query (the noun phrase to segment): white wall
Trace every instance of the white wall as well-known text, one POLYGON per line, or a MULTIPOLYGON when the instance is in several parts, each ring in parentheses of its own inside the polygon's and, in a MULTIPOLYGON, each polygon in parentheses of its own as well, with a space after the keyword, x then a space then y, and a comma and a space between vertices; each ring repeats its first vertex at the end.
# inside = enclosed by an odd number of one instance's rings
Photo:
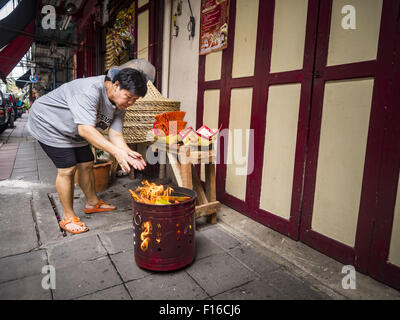
POLYGON ((168 88, 163 82, 163 94, 169 98, 181 102, 181 110, 186 112, 185 122, 187 120, 189 126, 195 127, 196 123, 197 95, 199 52, 200 9, 201 4, 201 0, 190 0, 194 17, 196 22, 195 33, 195 37, 189 40, 189 32, 187 28, 190 17, 190 10, 187 0, 182 1, 182 15, 177 17, 177 24, 179 27, 179 34, 177 38, 171 35, 176 33, 172 21, 172 17, 177 10, 177 0, 167 0, 165 3, 167 13, 168 11, 167 6, 171 6, 171 1, 173 5, 170 18, 170 22, 165 18, 164 28, 164 59, 167 59, 168 51, 168 41, 170 41, 169 69, 164 60, 163 68, 163 79, 168 79, 168 88))

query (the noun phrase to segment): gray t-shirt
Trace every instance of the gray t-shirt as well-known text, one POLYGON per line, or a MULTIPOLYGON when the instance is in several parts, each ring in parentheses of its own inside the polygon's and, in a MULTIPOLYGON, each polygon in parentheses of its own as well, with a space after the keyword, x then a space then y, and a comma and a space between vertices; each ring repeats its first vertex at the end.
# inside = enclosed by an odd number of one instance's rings
POLYGON ((117 109, 108 98, 105 87, 105 75, 74 80, 63 85, 38 99, 33 103, 28 120, 28 129, 31 135, 42 143, 50 146, 62 148, 79 147, 88 145, 87 141, 78 135, 78 125, 83 124, 95 126, 100 132, 110 127, 118 132, 122 132, 125 111, 117 109))

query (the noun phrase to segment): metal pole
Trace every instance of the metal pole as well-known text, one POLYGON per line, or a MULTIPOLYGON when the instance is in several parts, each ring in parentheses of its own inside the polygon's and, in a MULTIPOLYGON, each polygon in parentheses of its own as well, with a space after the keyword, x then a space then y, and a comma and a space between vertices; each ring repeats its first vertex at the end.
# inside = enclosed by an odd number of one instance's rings
POLYGON ((57 61, 58 60, 54 59, 54 69, 53 84, 53 89, 56 89, 57 87, 57 61))

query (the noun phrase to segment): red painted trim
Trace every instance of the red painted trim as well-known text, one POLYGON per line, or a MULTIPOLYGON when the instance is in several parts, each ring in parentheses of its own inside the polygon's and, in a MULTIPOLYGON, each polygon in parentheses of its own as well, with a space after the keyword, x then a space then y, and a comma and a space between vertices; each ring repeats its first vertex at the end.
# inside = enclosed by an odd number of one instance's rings
MULTIPOLYGON (((201 90, 218 89, 220 89, 222 85, 221 84, 221 80, 215 80, 213 81, 209 81, 201 83, 199 83, 200 85, 201 90)), ((201 57, 203 57, 202 55, 201 57)))
MULTIPOLYGON (((149 3, 146 4, 139 8, 136 9, 138 10, 134 11, 138 13, 136 14, 139 14, 147 10, 150 10, 150 7, 152 7, 154 3, 153 4, 154 0, 150 0, 149 3)), ((136 7, 138 6, 136 3, 136 7)))
POLYGON ((305 169, 307 158, 308 140, 310 121, 310 113, 313 84, 313 74, 315 59, 317 33, 318 29, 319 0, 311 0, 308 7, 306 33, 304 60, 303 62, 301 94, 300 99, 298 127, 294 169, 290 217, 290 223, 288 235, 297 240, 299 239, 300 224, 302 211, 302 197, 305 169))
MULTIPOLYGON (((147 10, 149 11, 149 37, 148 41, 149 45, 155 43, 155 4, 154 0, 150 0, 150 2, 139 9, 138 10, 138 14, 147 10)), ((148 61, 152 63, 154 66, 155 49, 155 45, 151 45, 148 49, 148 61)))
MULTIPOLYGON (((316 30, 316 18, 318 14, 318 0, 313 0, 309 5, 304 62, 304 70, 299 70, 279 73, 269 74, 272 44, 274 9, 275 0, 260 1, 255 71, 254 76, 232 79, 231 75, 233 59, 234 38, 236 9, 236 1, 231 1, 229 46, 223 53, 222 80, 204 82, 205 57, 201 56, 199 64, 199 88, 197 122, 201 124, 203 115, 203 104, 204 90, 221 88, 219 123, 223 123, 225 129, 229 127, 229 113, 231 88, 253 87, 253 102, 250 128, 255 129, 255 150, 264 150, 268 89, 268 85, 303 82, 302 89, 300 107, 298 139, 302 141, 302 146, 296 150, 296 158, 295 171, 293 201, 297 201, 292 209, 291 222, 259 209, 262 173, 263 152, 256 152, 254 156, 255 170, 247 179, 246 201, 244 202, 226 193, 225 189, 226 177, 226 165, 220 163, 217 167, 217 193, 221 201, 250 217, 296 239, 298 235, 302 180, 304 168, 308 122, 309 96, 311 91, 312 72, 314 57, 316 30)), ((225 154, 224 145, 220 143, 220 154, 225 154)))
MULTIPOLYGON (((240 88, 253 87, 255 86, 257 82, 255 76, 250 76, 252 77, 233 78, 229 79, 228 78, 227 87, 231 89, 236 88, 240 88)), ((265 63, 265 58, 264 61, 265 63)))
POLYGON ((138 53, 138 44, 137 46, 138 38, 138 1, 135 1, 135 24, 134 28, 135 32, 134 37, 134 58, 137 59, 138 53))
MULTIPOLYGON (((223 50, 222 59, 220 103, 218 123, 222 124, 222 129, 229 128, 230 112, 231 90, 228 85, 228 83, 232 77, 232 71, 235 30, 236 4, 236 0, 232 0, 230 3, 230 9, 229 13, 230 17, 228 25, 229 34, 230 34, 228 41, 228 47, 223 50)), ((222 163, 217 165, 216 176, 216 182, 217 196, 221 197, 225 194, 227 165, 226 164, 227 154, 228 150, 225 150, 225 144, 228 145, 228 141, 221 143, 223 140, 219 144, 219 148, 218 152, 222 163)))
POLYGON ((96 6, 97 0, 88 0, 85 4, 82 10, 82 18, 78 20, 79 22, 76 27, 77 33, 78 34, 80 34, 88 23, 88 21, 96 9, 96 6))
POLYGON ((354 250, 353 248, 317 232, 309 229, 307 232, 307 244, 318 251, 326 254, 342 263, 346 265, 354 265, 354 250))
MULTIPOLYGON (((363 272, 368 272, 369 267, 375 268, 376 263, 381 260, 374 256, 378 253, 371 249, 371 239, 381 237, 385 237, 386 233, 379 232, 379 228, 374 230, 374 222, 382 217, 384 209, 377 207, 376 199, 378 194, 379 203, 384 204, 391 203, 385 200, 391 189, 396 191, 396 187, 390 189, 386 189, 383 193, 379 192, 378 185, 383 173, 381 172, 393 167, 394 164, 399 162, 390 162, 386 164, 382 161, 382 156, 385 157, 385 151, 383 147, 387 142, 385 137, 385 133, 387 113, 384 106, 389 104, 388 97, 390 78, 392 74, 393 67, 392 63, 393 59, 394 46, 393 31, 395 30, 396 12, 394 5, 395 1, 386 1, 383 6, 382 13, 382 23, 381 27, 378 51, 372 108, 371 107, 370 128, 366 153, 366 157, 364 173, 364 181, 360 204, 360 213, 357 227, 356 242, 355 249, 357 258, 355 264, 358 269, 363 272)), ((389 176, 387 181, 392 181, 394 176, 389 176)), ((385 251, 379 251, 380 256, 385 251)), ((390 150, 388 154, 393 154, 390 150)))
POLYGON ((148 10, 149 12, 149 33, 148 61, 155 66, 156 70, 155 86, 160 90, 162 86, 162 65, 163 43, 163 25, 164 1, 149 0, 147 4, 138 9, 138 1, 135 2, 135 24, 134 47, 134 58, 137 59, 138 55, 138 15, 148 10))
MULTIPOLYGON (((266 126, 266 118, 268 95, 267 91, 269 86, 278 84, 301 83, 301 93, 299 105, 299 116, 293 180, 290 220, 287 220, 260 208, 260 203, 264 154, 263 152, 256 153, 255 166, 256 170, 251 180, 251 185, 255 186, 253 210, 255 210, 256 220, 276 230, 297 240, 299 235, 299 228, 301 209, 301 199, 303 182, 304 166, 306 156, 310 99, 312 84, 312 72, 314 63, 315 41, 317 27, 318 5, 318 0, 313 0, 309 2, 307 17, 306 33, 303 69, 294 71, 269 74, 259 66, 256 68, 261 72, 257 76, 257 82, 261 82, 261 93, 257 93, 261 98, 254 110, 253 121, 255 132, 255 140, 257 144, 254 150, 264 150, 266 126), (267 74, 264 81, 259 81, 263 74, 267 74)), ((268 36, 267 40, 267 46, 263 45, 267 53, 262 53, 260 57, 260 62, 267 60, 266 68, 270 71, 270 61, 271 57, 273 28, 274 6, 269 3, 266 3, 267 8, 263 9, 270 15, 262 18, 262 21, 271 21, 265 31, 268 36)), ((247 191, 253 193, 251 189, 247 191)))
MULTIPOLYGON (((5 79, 11 72, 14 68, 20 61, 29 49, 31 45, 34 40, 32 37, 21 34, 12 40, 0 53, 0 72, 4 78, 3 81, 6 83, 5 79)), ((33 19, 26 27, 23 31, 24 33, 35 34, 35 22, 33 19)))
POLYGON ((224 192, 223 194, 218 194, 218 191, 217 194, 219 201, 225 204, 235 210, 243 213, 247 216, 254 219, 254 217, 249 209, 249 207, 248 203, 237 198, 224 192))
POLYGON ((304 182, 304 189, 303 204, 300 231, 300 240, 314 248, 323 252, 340 261, 348 261, 349 250, 344 250, 344 245, 334 240, 321 235, 316 232, 311 230, 316 180, 320 134, 321 128, 322 110, 325 85, 325 81, 323 74, 327 61, 331 14, 332 0, 329 0, 320 2, 317 45, 316 50, 315 72, 323 76, 321 77, 314 77, 312 100, 311 103, 311 118, 309 131, 308 152, 304 182))
POLYGON ((287 236, 289 236, 295 240, 296 240, 295 235, 291 234, 290 231, 291 223, 290 221, 270 212, 262 210, 263 209, 257 209, 251 217, 256 221, 278 232, 287 236))
POLYGON ((325 67, 325 69, 322 73, 323 78, 327 81, 340 80, 356 78, 370 77, 374 77, 377 71, 377 64, 376 60, 372 60, 374 61, 370 61, 348 64, 335 66, 325 67))
MULTIPOLYGON (((261 1, 259 5, 259 19, 257 35, 257 41, 255 65, 254 76, 252 80, 254 86, 253 93, 253 102, 250 128, 254 129, 254 154, 250 153, 248 154, 254 157, 254 172, 248 176, 247 180, 246 199, 249 203, 251 211, 245 214, 254 219, 263 219, 263 215, 256 211, 259 207, 260 200, 264 151, 266 124, 268 93, 268 88, 267 77, 270 67, 274 18, 275 1, 261 1)), ((266 225, 270 224, 263 220, 266 225)))
POLYGON ((386 110, 385 121, 381 128, 382 139, 376 143, 382 142, 382 156, 379 174, 379 180, 378 187, 376 191, 379 199, 375 206, 374 217, 375 225, 372 244, 370 250, 371 254, 370 261, 370 272, 371 276, 390 285, 399 290, 400 290, 400 267, 392 264, 388 262, 392 233, 400 166, 400 111, 399 107, 400 99, 400 92, 398 89, 398 79, 400 79, 400 22, 397 18, 397 13, 400 12, 400 0, 392 0, 394 1, 384 3, 384 8, 387 12, 387 17, 384 22, 386 32, 381 44, 387 50, 381 49, 384 53, 382 59, 386 59, 386 64, 382 71, 382 82, 379 88, 382 97, 387 97, 387 99, 381 99, 380 109, 386 110), (389 86, 385 85, 390 82, 389 86))
POLYGON ((154 36, 153 36, 155 44, 153 48, 153 55, 152 62, 156 69, 156 75, 155 84, 158 89, 161 90, 162 86, 163 58, 162 60, 163 54, 163 41, 164 19, 164 1, 159 1, 151 0, 152 2, 151 9, 154 13, 154 24, 153 28, 154 36))
MULTIPOLYGON (((246 202, 225 193, 227 165, 217 164, 217 196, 220 201, 251 218, 294 239, 299 239, 310 246, 345 264, 352 264, 361 272, 366 273, 370 271, 371 275, 377 279, 398 288, 400 284, 400 268, 387 262, 400 163, 400 128, 399 89, 394 89, 397 82, 393 82, 391 99, 387 99, 389 77, 393 72, 392 79, 400 79, 399 60, 395 61, 396 69, 392 65, 393 34, 397 27, 397 43, 400 48, 400 24, 396 20, 396 15, 400 10, 400 0, 385 0, 382 15, 382 19, 377 60, 334 66, 326 66, 329 42, 332 1, 309 0, 304 61, 302 70, 269 74, 269 69, 273 30, 274 0, 260 1, 259 23, 258 27, 255 72, 254 77, 232 79, 232 69, 236 11, 236 1, 231 1, 229 28, 229 47, 223 51, 221 80, 205 82, 205 56, 200 56, 199 71, 197 122, 198 126, 202 124, 204 104, 204 90, 221 89, 220 108, 218 118, 225 128, 229 128, 230 101, 232 88, 253 87, 253 102, 251 120, 251 128, 255 130, 255 150, 264 150, 268 93, 268 86, 279 84, 302 83, 301 92, 290 220, 286 220, 259 208, 262 177, 263 152, 254 153, 255 171, 247 177, 246 202), (364 78, 375 77, 359 215, 354 249, 311 229, 318 157, 325 83, 329 81, 364 78), (384 110, 387 105, 388 111, 384 110)), ((220 154, 225 154, 223 139, 220 143, 220 154)))
POLYGON ((391 47, 387 45, 386 38, 391 31, 390 23, 393 23, 393 0, 384 2, 377 60, 331 67, 326 67, 329 40, 330 16, 332 0, 321 2, 320 17, 317 46, 316 71, 322 76, 314 80, 311 117, 308 160, 307 161, 304 188, 304 196, 300 238, 303 242, 343 263, 355 265, 357 270, 364 273, 368 272, 368 264, 374 262, 369 259, 369 254, 373 252, 370 247, 373 231, 373 223, 374 215, 382 214, 376 208, 375 204, 377 185, 380 172, 380 163, 384 114, 384 100, 386 93, 388 68, 390 68, 391 47), (349 79, 364 77, 375 77, 372 105, 363 180, 358 223, 354 249, 311 230, 312 216, 315 188, 321 121, 325 82, 327 81, 349 79))
POLYGON ((94 23, 94 18, 92 15, 89 20, 88 27, 86 31, 86 39, 87 43, 86 44, 87 46, 85 50, 86 57, 87 61, 86 72, 86 77, 89 77, 94 76, 94 23))
MULTIPOLYGON (((302 70, 286 71, 287 72, 272 73, 267 76, 267 80, 270 85, 287 84, 292 83, 301 82, 305 75, 304 70, 303 68, 302 70)), ((312 56, 305 55, 304 58, 311 59, 313 58, 313 54, 312 56)), ((309 24, 310 20, 315 23, 315 18, 314 20, 310 18, 311 19, 307 19, 307 23, 309 24)), ((314 8, 310 1, 309 8, 309 10, 314 8)), ((312 26, 307 26, 310 27, 312 26)))
MULTIPOLYGON (((198 81, 198 89, 197 102, 196 123, 196 128, 197 128, 203 123, 204 105, 204 92, 206 89, 204 85, 205 73, 205 56, 203 55, 199 56, 199 60, 198 81)), ((215 87, 219 89, 219 84, 218 87, 215 87)))

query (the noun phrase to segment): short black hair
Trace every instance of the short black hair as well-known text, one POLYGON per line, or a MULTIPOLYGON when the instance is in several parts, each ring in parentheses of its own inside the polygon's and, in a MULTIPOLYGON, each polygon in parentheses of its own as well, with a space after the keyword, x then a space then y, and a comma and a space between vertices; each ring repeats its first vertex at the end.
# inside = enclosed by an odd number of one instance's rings
POLYGON ((141 71, 131 68, 125 68, 118 72, 112 80, 112 83, 119 82, 119 87, 129 91, 133 94, 142 97, 146 96, 147 90, 147 81, 145 75, 141 71))

